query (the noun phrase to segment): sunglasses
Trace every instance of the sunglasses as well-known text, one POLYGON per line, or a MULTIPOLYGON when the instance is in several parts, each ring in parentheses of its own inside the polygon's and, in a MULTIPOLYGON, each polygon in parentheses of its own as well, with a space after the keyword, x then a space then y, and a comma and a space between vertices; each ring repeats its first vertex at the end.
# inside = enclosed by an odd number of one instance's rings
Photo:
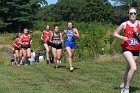
POLYGON ((137 15, 137 13, 135 12, 130 12, 129 15, 137 15))

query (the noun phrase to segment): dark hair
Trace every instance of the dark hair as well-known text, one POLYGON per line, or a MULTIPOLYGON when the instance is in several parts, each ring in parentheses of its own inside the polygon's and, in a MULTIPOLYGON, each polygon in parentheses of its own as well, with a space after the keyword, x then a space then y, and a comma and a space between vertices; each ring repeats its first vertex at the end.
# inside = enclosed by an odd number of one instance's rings
POLYGON ((72 23, 72 28, 75 28, 75 26, 73 26, 73 22, 71 21, 66 22, 68 23, 72 23))
POLYGON ((71 21, 66 22, 68 23, 72 23, 73 25, 73 22, 71 21))
POLYGON ((33 50, 30 51, 33 52, 33 50))
POLYGON ((19 37, 19 35, 20 31, 18 34, 17 33, 15 39, 19 37))
POLYGON ((54 28, 56 27, 60 27, 59 26, 58 24, 54 24, 54 28))

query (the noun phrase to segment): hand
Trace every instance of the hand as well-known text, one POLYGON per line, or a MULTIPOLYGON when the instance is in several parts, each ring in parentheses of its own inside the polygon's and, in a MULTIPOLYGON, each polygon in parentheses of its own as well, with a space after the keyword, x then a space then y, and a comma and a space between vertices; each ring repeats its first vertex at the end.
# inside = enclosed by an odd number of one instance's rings
POLYGON ((133 28, 134 32, 137 32, 137 28, 135 27, 133 28))
POLYGON ((139 35, 136 27, 134 27, 133 31, 134 29, 134 33, 137 37, 139 35))
POLYGON ((57 43, 58 45, 62 43, 60 42, 57 43))
POLYGON ((129 38, 127 37, 123 37, 122 40, 125 41, 129 40, 129 38))

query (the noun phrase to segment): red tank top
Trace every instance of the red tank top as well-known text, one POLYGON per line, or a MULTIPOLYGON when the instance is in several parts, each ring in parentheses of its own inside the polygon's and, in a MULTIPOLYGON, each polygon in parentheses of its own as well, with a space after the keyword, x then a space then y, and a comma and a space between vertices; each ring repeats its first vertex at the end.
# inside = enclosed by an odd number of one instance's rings
POLYGON ((22 35, 24 36, 21 36, 21 40, 23 48, 24 47, 30 47, 31 36, 30 35, 26 36, 22 35))
POLYGON ((20 38, 17 38, 15 42, 16 45, 18 46, 21 41, 20 42, 20 38))
POLYGON ((51 36, 51 32, 49 31, 43 31, 43 41, 44 43, 48 43, 51 36))
POLYGON ((20 38, 18 38, 15 40, 15 44, 13 46, 14 49, 18 49, 20 48, 16 46, 19 46, 19 43, 21 43, 20 38))
MULTIPOLYGON (((129 26, 129 25, 126 21, 126 28, 124 30, 124 36, 129 38, 129 40, 127 41, 122 41, 122 46, 121 44, 122 47, 127 49, 130 50, 140 50, 140 41, 136 35, 134 33, 133 27, 129 26)), ((140 30, 139 21, 136 27, 138 32, 139 34, 140 32, 140 30)))

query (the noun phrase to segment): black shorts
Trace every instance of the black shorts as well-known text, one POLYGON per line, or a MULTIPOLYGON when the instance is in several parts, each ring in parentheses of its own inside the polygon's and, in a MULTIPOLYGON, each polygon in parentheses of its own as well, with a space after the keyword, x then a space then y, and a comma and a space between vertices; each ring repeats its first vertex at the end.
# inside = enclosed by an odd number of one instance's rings
POLYGON ((15 62, 15 59, 11 59, 11 62, 15 62))
POLYGON ((52 44, 50 43, 48 43, 48 46, 52 46, 52 44))
POLYGON ((62 49, 62 44, 57 45, 59 44, 52 44, 52 47, 58 49, 62 49))
POLYGON ((52 46, 52 43, 43 43, 46 44, 49 46, 52 46))
POLYGON ((31 48, 31 46, 27 47, 22 46, 21 48, 26 49, 31 48))
POLYGON ((139 50, 131 50, 124 48, 122 48, 122 53, 124 53, 126 51, 130 51, 133 55, 134 56, 139 56, 139 50))
POLYGON ((21 50, 18 48, 14 48, 14 50, 21 50))

